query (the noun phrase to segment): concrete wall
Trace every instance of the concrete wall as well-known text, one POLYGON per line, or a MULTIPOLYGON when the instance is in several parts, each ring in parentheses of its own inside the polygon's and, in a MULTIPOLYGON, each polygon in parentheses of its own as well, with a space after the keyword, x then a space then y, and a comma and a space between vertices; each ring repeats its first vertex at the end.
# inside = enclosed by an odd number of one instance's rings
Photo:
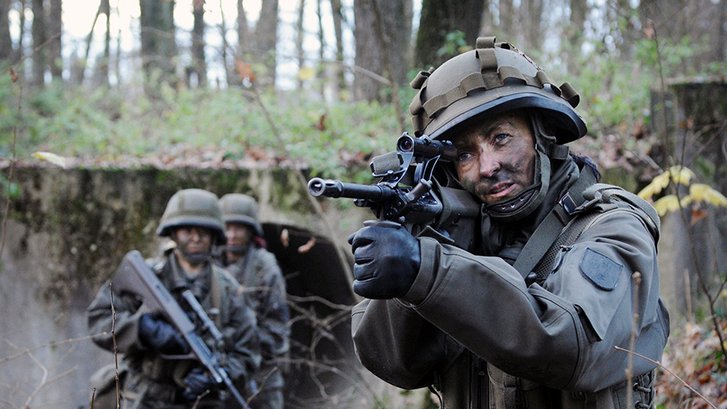
MULTIPOLYGON (((0 264, 0 408, 42 407, 65 408, 89 407, 92 391, 87 379, 94 370, 113 360, 113 356, 95 346, 88 337, 85 310, 99 287, 111 274, 127 250, 138 249, 147 256, 155 256, 161 244, 154 232, 167 200, 179 188, 204 187, 220 195, 230 192, 250 193, 260 201, 260 215, 270 242, 282 256, 290 293, 310 316, 299 318, 293 329, 295 339, 292 358, 303 359, 291 367, 291 374, 312 373, 301 361, 316 355, 334 357, 350 377, 360 370, 352 359, 349 319, 342 319, 327 328, 316 328, 314 321, 335 314, 346 315, 346 311, 355 301, 350 285, 349 267, 335 256, 336 250, 308 198, 307 191, 294 173, 280 170, 222 170, 188 169, 160 170, 17 168, 13 179, 19 185, 19 194, 10 198, 8 217, 3 228, 4 240, 0 264), (317 238, 316 247, 304 255, 296 250, 311 237, 317 238), (279 233, 288 228, 290 240, 288 247, 281 245, 279 233), (315 297, 340 305, 339 311, 316 301, 315 297), (334 340, 320 342, 320 332, 325 330, 334 340), (315 338, 320 345, 310 346, 315 338)), ((324 201, 326 216, 332 218, 334 242, 345 243, 345 237, 370 216, 367 210, 355 208, 337 209, 333 201, 324 201)), ((349 380, 319 369, 316 375, 325 380, 328 394, 346 396, 353 400, 363 401, 349 380)), ((290 384, 293 389, 309 386, 299 380, 290 384)), ((7 203, 7 197, 1 197, 2 209, 7 203)))

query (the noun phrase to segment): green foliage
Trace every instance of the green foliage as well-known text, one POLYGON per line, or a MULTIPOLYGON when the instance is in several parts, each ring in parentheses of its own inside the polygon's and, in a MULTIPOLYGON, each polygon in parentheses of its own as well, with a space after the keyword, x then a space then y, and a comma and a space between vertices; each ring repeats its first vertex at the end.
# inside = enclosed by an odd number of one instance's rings
POLYGON ((467 51, 472 47, 467 43, 464 32, 460 30, 456 30, 446 34, 444 44, 438 49, 436 53, 438 57, 443 57, 446 59, 461 53, 467 51))
MULTIPOLYGON (((139 158, 198 158, 212 156, 235 160, 254 160, 270 165, 282 163, 306 167, 314 174, 326 177, 353 177, 359 181, 371 181, 367 165, 370 157, 392 149, 400 131, 393 106, 362 102, 340 102, 332 104, 294 92, 261 95, 262 106, 254 94, 242 88, 176 90, 164 85, 158 86, 154 101, 147 98, 141 90, 115 90, 100 87, 92 90, 52 88, 28 96, 21 110, 12 107, 13 84, 2 82, 0 86, 0 123, 5 131, 15 116, 19 117, 16 155, 27 160, 32 152, 45 151, 89 161, 124 164, 139 158), (266 110, 273 120, 267 120, 266 110)), ((3 132, 0 136, 3 146, 9 146, 10 132, 3 132)))

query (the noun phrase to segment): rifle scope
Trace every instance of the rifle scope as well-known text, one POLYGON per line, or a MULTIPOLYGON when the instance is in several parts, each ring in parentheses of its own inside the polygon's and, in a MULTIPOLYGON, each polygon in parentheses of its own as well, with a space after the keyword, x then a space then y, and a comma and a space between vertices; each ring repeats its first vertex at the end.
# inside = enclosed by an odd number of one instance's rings
POLYGON ((430 139, 425 136, 419 138, 415 138, 409 135, 405 132, 397 141, 397 150, 401 152, 410 152, 417 156, 422 156, 428 158, 432 158, 438 156, 445 160, 454 161, 457 159, 457 148, 449 141, 441 141, 430 139))

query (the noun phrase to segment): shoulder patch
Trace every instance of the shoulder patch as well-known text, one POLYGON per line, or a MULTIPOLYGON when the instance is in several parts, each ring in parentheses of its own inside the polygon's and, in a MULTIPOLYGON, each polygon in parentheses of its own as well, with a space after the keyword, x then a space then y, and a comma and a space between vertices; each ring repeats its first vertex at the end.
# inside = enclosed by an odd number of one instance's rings
POLYGON ((583 275, 597 287, 603 290, 609 291, 614 289, 618 283, 623 266, 604 255, 587 247, 580 264, 580 269, 583 275))

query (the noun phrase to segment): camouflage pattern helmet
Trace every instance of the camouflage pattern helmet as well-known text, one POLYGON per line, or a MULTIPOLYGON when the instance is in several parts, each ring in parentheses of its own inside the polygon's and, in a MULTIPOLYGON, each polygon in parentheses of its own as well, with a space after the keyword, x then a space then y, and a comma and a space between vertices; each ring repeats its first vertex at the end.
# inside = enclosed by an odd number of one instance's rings
POLYGON ((219 202, 224 223, 239 223, 251 227, 257 236, 263 236, 262 228, 258 221, 258 205, 256 201, 253 197, 244 194, 234 193, 224 195, 219 202))
POLYGON ((542 111, 556 129, 556 143, 563 144, 577 139, 587 134, 586 124, 574 109, 579 104, 579 95, 568 82, 556 87, 542 69, 527 56, 509 43, 495 42, 495 37, 479 37, 476 42, 476 49, 458 55, 445 62, 434 71, 421 71, 411 83, 412 87, 419 90, 409 107, 416 136, 427 135, 435 140, 454 128, 481 114, 496 114, 522 108, 532 108, 542 111))
POLYGON ((170 198, 160 221, 160 224, 157 230, 157 234, 162 237, 170 235, 172 230, 179 227, 200 227, 209 229, 212 233, 214 244, 222 244, 226 243, 226 237, 220 209, 218 202, 218 198, 215 194, 205 190, 192 188, 181 190, 177 192, 170 198))

